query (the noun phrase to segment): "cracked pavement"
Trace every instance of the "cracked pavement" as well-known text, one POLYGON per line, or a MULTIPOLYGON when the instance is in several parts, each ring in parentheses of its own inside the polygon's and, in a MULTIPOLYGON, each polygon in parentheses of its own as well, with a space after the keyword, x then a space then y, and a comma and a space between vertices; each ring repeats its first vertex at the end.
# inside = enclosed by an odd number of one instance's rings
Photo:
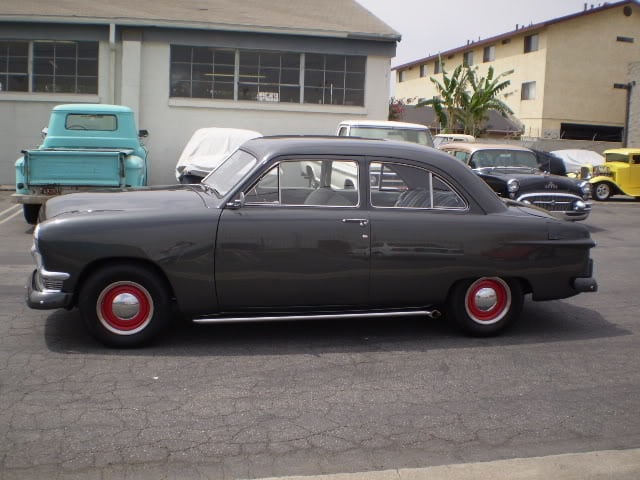
MULTIPOLYGON (((29 254, 31 230, 19 214, 0 225, 0 479, 48 478, 53 479, 169 478, 208 479, 252 478, 384 470, 604 450, 630 449, 640 447, 640 332, 636 289, 640 240, 639 201, 598 202, 587 224, 599 245, 593 252, 600 292, 543 304, 526 301, 521 321, 501 338, 465 339, 444 320, 396 319, 224 325, 177 324, 154 347, 138 350, 109 350, 94 342, 85 332, 76 311, 32 311, 23 304, 23 283, 34 265, 29 254)), ((10 208, 7 192, 0 192, 0 212, 10 208)))

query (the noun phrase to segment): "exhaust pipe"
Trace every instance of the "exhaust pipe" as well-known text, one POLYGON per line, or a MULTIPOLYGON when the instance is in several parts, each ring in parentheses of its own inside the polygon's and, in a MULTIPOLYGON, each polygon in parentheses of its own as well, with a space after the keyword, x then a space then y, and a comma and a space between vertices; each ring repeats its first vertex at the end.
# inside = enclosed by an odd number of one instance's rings
POLYGON ((425 310, 425 314, 430 318, 433 319, 437 319, 441 317, 442 315, 442 313, 437 309, 432 309, 428 310, 425 310))

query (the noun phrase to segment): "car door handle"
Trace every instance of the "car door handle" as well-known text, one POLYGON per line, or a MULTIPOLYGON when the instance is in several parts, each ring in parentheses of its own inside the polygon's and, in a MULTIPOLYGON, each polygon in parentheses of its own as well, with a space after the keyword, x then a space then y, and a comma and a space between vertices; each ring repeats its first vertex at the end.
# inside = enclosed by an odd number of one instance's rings
POLYGON ((368 224, 368 220, 366 219, 347 218, 343 218, 342 221, 344 223, 357 223, 362 227, 366 226, 368 224))

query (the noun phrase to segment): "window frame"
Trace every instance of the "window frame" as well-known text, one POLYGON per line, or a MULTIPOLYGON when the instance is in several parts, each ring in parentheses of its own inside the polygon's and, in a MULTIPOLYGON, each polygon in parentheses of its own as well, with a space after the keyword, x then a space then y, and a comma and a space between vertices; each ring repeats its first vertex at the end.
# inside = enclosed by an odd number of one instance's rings
MULTIPOLYGON (((367 55, 356 55, 294 52, 290 51, 208 47, 180 44, 170 44, 169 81, 169 99, 177 98, 241 101, 261 103, 294 104, 313 104, 364 107, 366 94, 367 55), (233 83, 233 96, 215 96, 215 86, 205 95, 194 90, 194 64, 202 66, 204 71, 209 69, 214 83, 216 75, 215 54, 234 52, 234 60, 232 80, 224 83, 233 83), (194 56, 211 51, 213 56, 210 62, 194 62, 194 56), (274 65, 272 59, 279 57, 279 65, 274 65), (263 63, 263 57, 271 62, 263 63)), ((226 78, 232 75, 227 67, 226 78)))
MULTIPOLYGON (((470 210, 469 202, 454 186, 441 175, 426 167, 414 165, 409 163, 404 163, 392 160, 376 159, 368 163, 367 168, 368 178, 371 178, 377 172, 371 168, 376 164, 380 164, 380 179, 384 174, 385 165, 397 165, 406 168, 413 168, 425 172, 428 176, 428 180, 430 192, 430 202, 431 206, 427 207, 395 206, 375 205, 373 197, 374 192, 394 191, 392 188, 382 188, 383 181, 378 181, 375 186, 369 180, 369 204, 372 209, 389 209, 409 211, 433 211, 437 212, 444 211, 467 212, 470 210), (454 193, 458 198, 462 202, 463 206, 457 207, 451 207, 434 205, 434 185, 436 181, 443 184, 447 187, 449 192, 454 193)), ((398 188, 396 191, 400 191, 399 198, 402 193, 412 191, 409 189, 398 188)), ((392 173, 396 174, 392 168, 392 173)), ((405 185, 404 180, 400 179, 405 185)))
POLYGON ((473 50, 462 53, 464 54, 463 55, 463 66, 468 68, 474 65, 474 54, 473 50))
POLYGON ((100 42, 89 40, 29 40, 1 39, 0 44, 0 65, 5 64, 5 70, 0 72, 0 92, 6 92, 34 94, 56 94, 95 95, 99 94, 100 80, 99 76, 100 64, 100 42), (8 88, 11 83, 10 77, 23 77, 26 81, 26 88, 8 88), (26 46, 26 55, 11 55, 9 49, 11 44, 21 46, 23 51, 26 46), (15 72, 11 71, 14 58, 20 58, 24 64, 23 70, 15 72))
POLYGON ((534 33, 524 37, 524 54, 534 52, 539 50, 540 46, 540 37, 538 33, 534 33))
POLYGON ((527 82, 523 82, 521 86, 521 101, 531 100, 535 100, 537 95, 536 88, 537 90, 536 81, 531 81, 527 82))
POLYGON ((495 61, 496 47, 495 45, 490 45, 483 48, 483 63, 486 63, 490 62, 495 61))

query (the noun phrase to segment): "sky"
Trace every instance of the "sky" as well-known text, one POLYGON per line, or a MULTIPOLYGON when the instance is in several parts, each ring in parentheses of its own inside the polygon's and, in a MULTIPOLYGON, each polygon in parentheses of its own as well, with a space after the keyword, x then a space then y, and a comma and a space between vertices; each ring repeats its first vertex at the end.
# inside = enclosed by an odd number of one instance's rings
MULTIPOLYGON (((444 51, 463 46, 470 40, 485 39, 514 30, 516 26, 534 24, 563 16, 584 11, 585 0, 450 0, 442 1, 418 0, 356 0, 363 6, 403 36, 397 47, 397 55, 392 61, 392 66, 400 65, 444 51)), ((589 6, 602 4, 602 2, 587 2, 589 6)))

